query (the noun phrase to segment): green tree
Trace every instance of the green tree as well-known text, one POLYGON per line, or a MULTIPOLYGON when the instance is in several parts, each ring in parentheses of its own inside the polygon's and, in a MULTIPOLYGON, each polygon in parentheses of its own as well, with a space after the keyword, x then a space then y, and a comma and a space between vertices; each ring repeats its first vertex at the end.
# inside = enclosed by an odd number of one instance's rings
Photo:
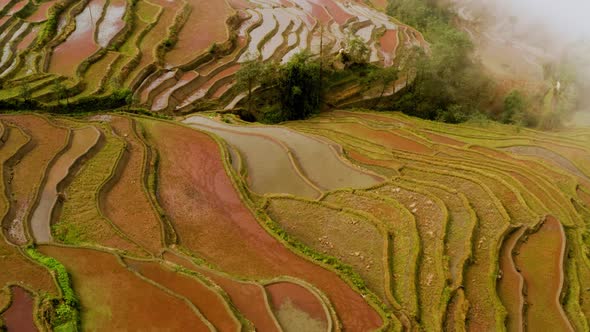
POLYGON ((369 62, 370 50, 366 43, 358 36, 350 34, 346 42, 346 46, 344 50, 348 61, 354 64, 365 64, 369 62))
POLYGON ((522 125, 526 124, 525 123, 525 116, 526 102, 524 96, 517 90, 513 90, 505 97, 503 111, 501 117, 501 122, 506 123, 522 125))
POLYGON ((279 74, 277 80, 277 90, 285 120, 291 120, 304 119, 315 113, 319 110, 321 100, 320 65, 318 61, 314 61, 309 52, 305 51, 295 55, 289 62, 279 68, 279 74))
POLYGON ((67 88, 63 83, 62 81, 58 80, 56 80, 52 88, 53 93, 55 94, 60 104, 61 100, 65 99, 66 103, 66 107, 69 108, 69 93, 67 88))
MULTIPOLYGON (((381 68, 375 69, 370 71, 366 78, 365 83, 366 87, 370 89, 373 87, 378 86, 380 90, 379 96, 375 100, 372 108, 377 108, 384 94, 388 87, 391 87, 394 82, 396 82, 399 77, 399 70, 394 67, 388 67, 386 68, 381 68)), ((395 89, 395 85, 393 88, 395 89)))
POLYGON ((244 63, 243 63, 240 69, 236 74, 236 84, 238 88, 247 90, 247 98, 248 112, 252 114, 253 90, 264 80, 265 74, 265 65, 261 61, 252 59, 244 63))
POLYGON ((32 90, 30 85, 27 81, 20 86, 20 95, 24 102, 24 103, 28 103, 31 100, 32 96, 32 90))

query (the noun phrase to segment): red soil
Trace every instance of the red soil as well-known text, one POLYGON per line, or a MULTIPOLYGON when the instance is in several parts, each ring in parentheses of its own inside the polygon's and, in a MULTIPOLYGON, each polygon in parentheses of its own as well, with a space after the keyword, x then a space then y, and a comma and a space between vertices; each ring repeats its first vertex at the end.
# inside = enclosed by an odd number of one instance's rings
POLYGON ((114 255, 94 250, 62 247, 42 246, 38 249, 44 254, 55 258, 65 266, 71 276, 74 289, 80 300, 81 308, 81 320, 85 330, 98 331, 153 331, 157 330, 180 331, 192 330, 201 331, 209 330, 185 302, 165 292, 161 289, 139 278, 120 264, 114 255))
POLYGON ((40 3, 37 9, 32 15, 27 18, 26 17, 26 21, 33 22, 39 22, 44 21, 47 19, 48 11, 55 3, 58 0, 53 0, 49 1, 40 3))
POLYGON ((22 8, 29 2, 24 0, 17 3, 9 10, 8 15, 12 15, 16 13, 22 9, 22 8))
POLYGON ((363 164, 383 167, 393 169, 395 170, 400 168, 401 164, 396 162, 392 160, 379 160, 373 159, 363 155, 362 154, 350 149, 347 149, 347 153, 349 157, 363 164))
POLYGON ((168 212, 182 243, 201 257, 225 271, 230 273, 257 278, 290 275, 315 285, 329 296, 342 320, 344 327, 350 330, 366 330, 375 329, 382 325, 382 321, 378 314, 365 302, 363 298, 333 273, 322 268, 292 253, 260 226, 248 208, 244 205, 225 171, 218 144, 204 133, 194 130, 158 121, 146 122, 150 138, 160 154, 161 160, 159 172, 161 204, 168 212))
POLYGON ((5 321, 7 331, 29 332, 38 331, 34 323, 33 316, 33 298, 27 291, 20 287, 15 286, 11 287, 12 293, 12 304, 2 315, 5 321))
POLYGON ((541 228, 535 233, 529 236, 528 240, 519 247, 519 254, 516 258, 516 262, 525 280, 526 289, 527 309, 525 319, 528 331, 574 331, 560 303, 560 298, 564 281, 564 258, 566 242, 565 232, 560 222, 550 215, 541 228))
POLYGON ((399 43, 398 36, 398 30, 388 30, 381 36, 380 40, 381 49, 384 54, 386 61, 385 65, 391 65, 393 57, 395 56, 395 52, 397 48, 399 43))
POLYGON ((101 14, 104 4, 106 0, 91 0, 83 11, 75 18, 76 22, 76 28, 74 32, 68 36, 66 40, 54 49, 51 58, 49 68, 49 72, 56 73, 61 75, 73 77, 79 64, 88 57, 98 50, 99 48, 94 39, 94 33, 97 21, 101 14))
POLYGON ((387 116, 370 113, 364 113, 345 111, 334 111, 327 114, 336 118, 348 118, 352 117, 360 119, 364 119, 372 121, 382 122, 392 124, 404 125, 407 124, 399 119, 387 116))
POLYGON ((330 15, 326 10, 326 8, 314 3, 309 2, 312 7, 312 11, 311 13, 322 25, 326 25, 333 19, 330 15))
POLYGON ((17 45, 17 49, 19 52, 22 51, 30 46, 37 36, 38 30, 37 28, 33 28, 17 45))
POLYGON ((326 323, 328 322, 324 308, 318 298, 307 289, 294 283, 286 282, 278 282, 265 286, 266 290, 268 293, 272 307, 278 309, 288 302, 291 302, 294 306, 307 313, 313 318, 326 323))
POLYGON ((208 288, 199 280, 173 271, 155 262, 145 262, 129 260, 125 260, 126 264, 133 269, 137 270, 142 275, 156 282, 178 294, 182 295, 188 298, 213 325, 220 331, 235 331, 239 330, 239 325, 235 318, 220 296, 212 290, 208 288))
POLYGON ((466 145, 466 143, 459 141, 449 137, 432 133, 428 132, 422 132, 423 135, 433 142, 441 144, 445 144, 450 145, 462 147, 466 145))
MULTIPOLYGON (((12 115, 1 118, 7 123, 14 123, 24 130, 31 138, 33 144, 32 149, 21 158, 17 165, 14 166, 14 174, 10 185, 13 203, 12 208, 14 213, 11 217, 13 218, 12 223, 19 233, 23 231, 24 223, 27 219, 29 210, 33 205, 35 200, 35 196, 45 175, 45 172, 50 162, 55 156, 65 145, 68 131, 64 128, 54 126, 43 117, 32 115, 12 115)), ((9 239, 21 244, 26 241, 24 234, 17 234, 9 239)))
POLYGON ((204 51, 215 42, 223 42, 228 39, 228 34, 225 22, 227 18, 231 15, 231 9, 225 1, 195 0, 188 0, 187 3, 192 7, 192 11, 186 23, 178 35, 178 41, 174 49, 165 55, 167 63, 176 66, 181 65, 191 60, 204 51))
POLYGON ((182 266, 188 269, 195 270, 201 273, 212 280, 226 292, 235 306, 249 321, 253 323, 257 331, 266 331, 270 332, 278 330, 272 314, 269 310, 264 295, 264 289, 258 284, 242 282, 222 276, 209 270, 201 268, 173 254, 165 253, 163 258, 182 266))
POLYGON ((131 119, 123 117, 112 117, 111 126, 116 133, 127 142, 126 157, 119 169, 117 181, 110 190, 101 193, 101 208, 107 217, 126 234, 149 251, 156 254, 161 248, 161 224, 147 196, 143 187, 145 173, 144 167, 146 151, 144 146, 134 132, 131 119))

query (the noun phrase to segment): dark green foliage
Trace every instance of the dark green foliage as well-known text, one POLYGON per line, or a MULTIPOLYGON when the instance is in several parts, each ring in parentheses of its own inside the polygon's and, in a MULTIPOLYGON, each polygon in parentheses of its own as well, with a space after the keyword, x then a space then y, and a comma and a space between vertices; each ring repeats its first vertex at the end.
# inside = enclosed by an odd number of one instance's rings
POLYGON ((423 32, 431 44, 429 50, 415 49, 410 60, 406 65, 407 75, 410 81, 393 108, 411 115, 427 119, 454 122, 461 122, 467 120, 471 115, 480 113, 492 96, 491 90, 492 84, 478 62, 472 60, 472 54, 474 47, 467 35, 453 26, 451 20, 453 15, 447 8, 426 0, 404 0, 394 1, 390 0, 388 7, 388 14, 392 15, 409 24, 413 25, 423 32))
POLYGON ((71 285, 69 274, 64 266, 52 257, 44 256, 33 247, 29 247, 25 249, 26 253, 29 257, 45 267, 55 276, 60 290, 62 294, 62 299, 55 299, 51 301, 55 311, 50 318, 50 324, 57 331, 77 331, 79 322, 79 302, 71 285))
POLYGON ((284 120, 295 120, 304 119, 315 113, 319 110, 321 94, 320 87, 320 67, 319 62, 312 61, 309 53, 299 53, 290 61, 285 65, 279 68, 279 75, 277 81, 277 90, 282 108, 283 116, 284 120))
POLYGON ((526 106, 526 103, 523 95, 519 91, 515 90, 508 94, 504 100, 504 104, 502 116, 501 121, 504 123, 519 124, 523 124, 525 120, 524 114, 526 106))

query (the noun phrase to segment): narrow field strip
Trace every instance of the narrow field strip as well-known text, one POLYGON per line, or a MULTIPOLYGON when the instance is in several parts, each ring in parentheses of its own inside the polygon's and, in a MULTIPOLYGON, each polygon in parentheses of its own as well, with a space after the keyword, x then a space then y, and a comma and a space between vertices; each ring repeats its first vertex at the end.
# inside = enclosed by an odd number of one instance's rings
POLYGON ((525 308, 524 287, 524 280, 522 275, 516 266, 514 261, 514 257, 516 253, 515 249, 522 237, 526 231, 526 227, 521 227, 512 231, 505 238, 501 247, 499 257, 499 277, 497 285, 498 294, 503 304, 507 311, 506 326, 508 331, 523 331, 525 326, 523 317, 525 308))

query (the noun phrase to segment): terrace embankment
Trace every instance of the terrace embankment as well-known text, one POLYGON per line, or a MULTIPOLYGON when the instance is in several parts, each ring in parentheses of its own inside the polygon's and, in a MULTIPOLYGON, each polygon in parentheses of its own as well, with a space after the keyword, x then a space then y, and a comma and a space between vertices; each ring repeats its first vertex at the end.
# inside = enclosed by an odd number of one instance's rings
POLYGON ((523 331, 524 326, 523 315, 525 301, 523 293, 524 289, 524 280, 521 274, 518 270, 514 262, 515 247, 527 229, 522 227, 514 230, 505 238, 500 251, 499 262, 499 278, 497 284, 498 294, 502 302, 508 313, 506 323, 507 329, 511 331, 523 331))
POLYGON ((200 331, 206 331, 210 328, 185 301, 173 293, 158 285, 143 280, 122 265, 116 256, 108 253, 94 250, 51 246, 40 246, 39 251, 45 255, 55 258, 65 266, 71 276, 74 289, 80 301, 81 309, 81 322, 85 329, 92 330, 134 330, 138 331, 153 330, 185 330, 189 328, 200 331))
POLYGON ((178 234, 180 242, 196 254, 224 271, 238 275, 252 277, 275 277, 287 275, 304 280, 314 285, 327 294, 334 306, 346 329, 357 330, 376 329, 384 323, 374 309, 357 293, 334 273, 323 268, 289 251, 277 240, 268 234, 258 223, 251 211, 245 206, 232 181, 226 172, 229 168, 220 157, 220 145, 206 134, 192 129, 159 121, 141 120, 146 129, 148 140, 158 151, 160 159, 158 172, 160 203, 168 212, 178 234), (184 149, 176 149, 180 145, 184 149), (246 260, 250 264, 243 264, 246 260))
POLYGON ((69 144, 65 152, 57 157, 48 170, 44 181, 39 200, 32 213, 31 220, 31 230, 33 238, 38 243, 45 243, 51 241, 51 219, 54 208, 59 198, 58 185, 70 175, 75 163, 81 159, 86 154, 97 144, 101 133, 93 125, 81 128, 72 130, 69 144))
POLYGON ((132 239, 152 253, 157 253, 162 247, 161 222, 148 197, 145 187, 147 154, 146 147, 136 134, 134 120, 126 117, 111 117, 110 124, 116 134, 125 141, 126 147, 115 172, 115 177, 101 193, 100 202, 101 210, 107 218, 132 239))
POLYGON ((9 241, 15 244, 25 244, 28 240, 28 223, 31 208, 37 200, 37 194, 44 178, 46 171, 52 160, 67 144, 68 129, 54 125, 45 118, 35 115, 30 114, 18 116, 3 116, 2 121, 17 125, 30 139, 20 152, 9 161, 8 168, 11 177, 7 187, 11 194, 10 199, 11 203, 9 212, 3 221, 5 233, 9 241))
POLYGON ((230 300, 240 313, 253 324, 256 330, 273 332, 274 331, 280 331, 278 323, 274 317, 269 306, 264 288, 259 284, 252 282, 241 281, 220 273, 195 264, 186 257, 182 257, 177 254, 173 254, 167 251, 162 255, 166 261, 173 262, 189 270, 193 270, 203 275, 211 280, 225 291, 230 300))
POLYGON ((514 259, 524 278, 526 300, 525 321, 527 328, 532 331, 546 330, 557 331, 574 331, 561 305, 560 300, 564 282, 564 265, 566 242, 565 233, 560 221, 549 215, 538 231, 529 235, 526 239, 518 248, 518 255, 514 259))
MULTIPOLYGON (((2 257, 2 268, 0 274, 0 285, 5 285, 8 283, 20 282, 35 292, 44 291, 50 294, 58 294, 52 277, 47 270, 25 258, 17 248, 8 244, 3 238, 0 242, 0 257, 2 257)), ((4 124, 4 129, 3 136, 4 142, 0 147, 0 165, 5 166, 6 162, 20 150, 27 143, 27 138, 22 131, 16 127, 4 124)), ((9 208, 9 202, 6 193, 5 183, 10 180, 6 176, 6 172, 0 172, 0 191, 2 194, 0 197, 0 216, 5 216, 9 208)))

